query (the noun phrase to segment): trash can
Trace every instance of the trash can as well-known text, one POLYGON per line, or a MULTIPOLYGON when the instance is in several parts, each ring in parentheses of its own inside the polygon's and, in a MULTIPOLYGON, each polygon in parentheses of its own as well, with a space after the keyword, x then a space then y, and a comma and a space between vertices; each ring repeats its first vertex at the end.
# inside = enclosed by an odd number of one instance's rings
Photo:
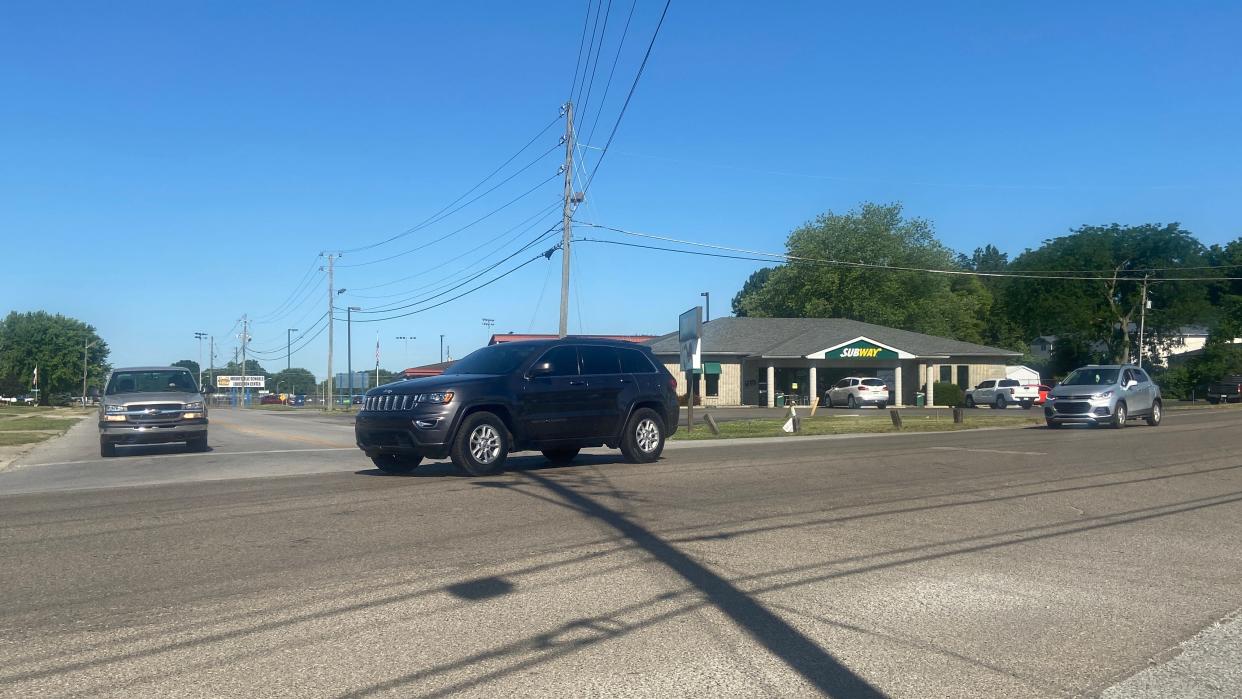
POLYGON ((919 391, 916 395, 916 407, 925 407, 926 401, 926 395, 919 391))
POLYGON ((785 407, 786 403, 786 398, 785 394, 778 393, 775 398, 775 407, 785 407))

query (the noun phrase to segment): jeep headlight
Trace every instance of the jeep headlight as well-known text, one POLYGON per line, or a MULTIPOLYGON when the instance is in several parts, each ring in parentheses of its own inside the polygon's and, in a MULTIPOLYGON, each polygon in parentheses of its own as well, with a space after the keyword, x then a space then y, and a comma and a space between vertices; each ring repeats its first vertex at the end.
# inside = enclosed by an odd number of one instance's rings
POLYGON ((202 401, 196 401, 194 402, 187 403, 183 405, 183 410, 192 411, 197 411, 202 410, 204 405, 202 401))
POLYGON ((445 404, 450 403, 454 396, 454 392, 448 391, 446 392, 437 392, 417 394, 413 397, 415 403, 445 404))

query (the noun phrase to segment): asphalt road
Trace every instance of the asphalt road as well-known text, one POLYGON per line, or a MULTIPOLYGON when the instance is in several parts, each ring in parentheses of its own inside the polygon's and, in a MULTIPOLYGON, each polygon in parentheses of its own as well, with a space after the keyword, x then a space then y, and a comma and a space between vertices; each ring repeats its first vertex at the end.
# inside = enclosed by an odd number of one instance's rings
POLYGON ((167 447, 144 448, 100 461, 88 425, 0 476, 0 696, 767 696, 1037 697, 1094 695, 1177 653, 1177 647, 1242 607, 1242 411, 1171 412, 1162 428, 1018 430, 674 445, 657 464, 630 466, 608 451, 583 457, 577 466, 552 469, 536 456, 515 457, 512 471, 489 479, 456 478, 445 464, 433 464, 409 477, 380 476, 349 444, 348 426, 330 419, 216 411, 209 454, 182 455, 167 447))

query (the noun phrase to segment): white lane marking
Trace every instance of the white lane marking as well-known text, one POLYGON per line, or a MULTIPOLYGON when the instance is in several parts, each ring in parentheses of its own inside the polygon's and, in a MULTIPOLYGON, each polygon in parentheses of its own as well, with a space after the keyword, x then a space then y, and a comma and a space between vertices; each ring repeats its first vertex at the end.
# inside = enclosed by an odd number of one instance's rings
POLYGON ((983 449, 940 446, 928 447, 932 450, 951 451, 958 451, 978 453, 986 453, 1010 455, 1037 456, 1043 456, 1048 454, 1041 452, 1015 451, 988 449, 983 449))
MULTIPOLYGON (((243 455, 255 455, 293 453, 352 451, 360 451, 356 447, 295 449, 286 449, 251 451, 219 452, 203 452, 172 454, 156 454, 133 456, 128 459, 149 458, 180 458, 243 455)), ((105 463, 104 458, 97 459, 73 461, 21 464, 22 467, 68 465, 95 463, 105 463)), ((115 461, 109 459, 106 463, 125 463, 122 458, 115 461)))

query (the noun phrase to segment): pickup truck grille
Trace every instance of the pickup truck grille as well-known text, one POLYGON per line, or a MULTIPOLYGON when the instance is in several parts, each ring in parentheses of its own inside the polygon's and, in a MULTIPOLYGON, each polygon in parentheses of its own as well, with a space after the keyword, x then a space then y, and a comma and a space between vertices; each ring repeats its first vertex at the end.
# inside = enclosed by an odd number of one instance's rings
POLYGON ((166 403, 162 404, 143 404, 129 405, 125 408, 130 422, 149 424, 174 422, 181 419, 183 404, 179 403, 166 403))
POLYGON ((363 409, 367 411, 378 412, 409 410, 414 404, 412 400, 413 396, 409 395, 382 395, 380 396, 370 396, 365 399, 363 409))

